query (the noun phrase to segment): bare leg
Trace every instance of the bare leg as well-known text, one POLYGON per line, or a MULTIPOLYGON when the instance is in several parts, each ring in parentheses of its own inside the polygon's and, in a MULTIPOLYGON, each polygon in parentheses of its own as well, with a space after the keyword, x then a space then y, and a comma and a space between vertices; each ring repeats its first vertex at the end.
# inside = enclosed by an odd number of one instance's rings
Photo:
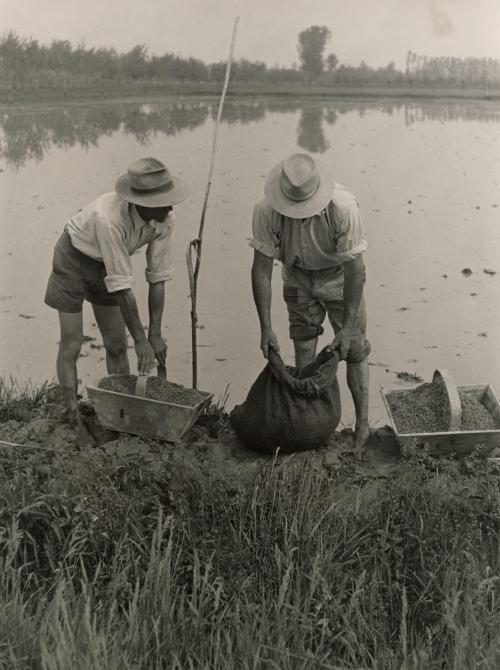
POLYGON ((108 374, 130 374, 130 369, 127 351, 126 326, 118 306, 102 306, 93 304, 92 305, 97 324, 102 335, 104 344, 106 351, 106 364, 108 374))
POLYGON ((59 316, 61 336, 57 360, 57 375, 62 391, 64 401, 68 411, 68 418, 71 425, 76 428, 81 446, 93 446, 93 441, 81 419, 79 414, 77 394, 77 361, 83 341, 82 313, 68 313, 58 311, 59 316))
POLYGON ((295 352, 295 364, 297 368, 301 368, 313 362, 316 357, 316 351, 318 339, 317 337, 304 341, 300 340, 293 340, 295 352))
POLYGON ((358 456, 361 456, 369 436, 368 405, 369 397, 369 373, 368 358, 358 363, 347 363, 347 383, 351 393, 355 407, 356 415, 355 436, 356 434, 355 447, 358 456))

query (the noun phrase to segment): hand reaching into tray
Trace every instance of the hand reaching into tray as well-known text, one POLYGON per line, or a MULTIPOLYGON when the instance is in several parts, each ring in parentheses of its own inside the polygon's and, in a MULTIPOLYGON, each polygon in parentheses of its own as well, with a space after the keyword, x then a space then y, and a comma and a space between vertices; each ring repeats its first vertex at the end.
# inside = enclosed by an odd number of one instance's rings
POLYGON ((150 373, 155 363, 155 353, 149 341, 145 339, 135 343, 135 349, 137 357, 137 366, 139 374, 146 375, 150 373))
POLYGON ((166 366, 167 349, 168 349, 166 341, 159 335, 154 334, 150 334, 148 338, 150 344, 152 348, 157 361, 160 366, 166 366))

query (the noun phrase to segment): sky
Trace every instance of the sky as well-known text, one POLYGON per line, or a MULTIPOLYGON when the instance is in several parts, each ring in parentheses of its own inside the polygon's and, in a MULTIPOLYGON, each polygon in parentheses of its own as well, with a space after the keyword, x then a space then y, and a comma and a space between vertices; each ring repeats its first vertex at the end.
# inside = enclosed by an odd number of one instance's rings
POLYGON ((75 45, 83 40, 87 47, 113 47, 119 52, 125 52, 138 44, 147 44, 150 53, 160 55, 167 52, 201 59, 208 63, 227 59, 234 20, 239 17, 234 57, 263 61, 268 65, 290 66, 298 61, 297 38, 299 32, 312 25, 327 25, 332 35, 324 54, 335 53, 340 63, 358 66, 363 59, 371 67, 382 67, 393 61, 398 68, 404 69, 408 50, 427 56, 485 57, 500 58, 500 0, 119 0, 0 0, 0 31, 13 30, 23 37, 36 39, 44 44, 56 39, 67 39, 75 45))

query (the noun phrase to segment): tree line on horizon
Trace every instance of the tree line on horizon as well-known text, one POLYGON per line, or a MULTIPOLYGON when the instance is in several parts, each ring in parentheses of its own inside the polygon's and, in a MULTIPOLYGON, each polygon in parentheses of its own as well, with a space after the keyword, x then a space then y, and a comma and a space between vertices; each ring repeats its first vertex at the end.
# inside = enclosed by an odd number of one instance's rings
MULTIPOLYGON (((0 87, 4 89, 53 88, 87 88, 138 83, 162 86, 170 82, 196 82, 200 83, 221 82, 225 75, 226 62, 206 63, 199 59, 167 53, 160 56, 151 53, 145 44, 136 45, 126 53, 119 53, 113 48, 88 48, 81 42, 75 47, 67 40, 53 40, 49 45, 41 44, 34 38, 23 38, 9 29, 0 36, 0 87)), ((299 62, 291 67, 269 66, 262 61, 238 60, 232 64, 231 77, 232 82, 276 84, 312 84, 322 86, 376 85, 383 86, 424 86, 487 87, 500 85, 500 59, 484 58, 429 57, 408 51, 405 71, 398 70, 393 61, 384 67, 372 68, 363 61, 357 66, 340 64, 335 53, 325 54, 327 44, 331 37, 331 31, 325 26, 311 26, 298 34, 298 48, 299 62)))

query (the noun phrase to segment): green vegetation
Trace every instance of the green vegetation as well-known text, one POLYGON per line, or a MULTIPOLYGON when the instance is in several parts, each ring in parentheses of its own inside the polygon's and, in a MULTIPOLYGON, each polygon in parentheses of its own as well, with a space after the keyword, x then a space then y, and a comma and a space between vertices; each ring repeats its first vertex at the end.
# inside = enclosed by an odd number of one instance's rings
MULTIPOLYGON (((0 91, 13 92, 16 97, 24 91, 55 90, 63 93, 69 90, 117 89, 138 85, 171 90, 181 84, 192 85, 218 92, 225 73, 225 62, 207 63, 195 58, 185 58, 169 53, 161 55, 150 54, 146 45, 136 45, 128 52, 119 54, 112 48, 87 48, 83 42, 74 47, 68 40, 53 40, 50 45, 44 45, 32 38, 26 39, 7 29, 0 38, 0 91)), ((298 52, 300 65, 295 64, 291 67, 267 66, 264 62, 241 59, 232 64, 231 82, 244 88, 258 83, 274 91, 275 86, 314 86, 334 92, 339 87, 408 88, 418 90, 422 88, 479 89, 488 91, 500 87, 500 60, 489 58, 435 58, 408 52, 405 72, 398 70, 393 62, 384 67, 372 68, 363 61, 357 66, 342 64, 334 53, 324 54, 331 33, 327 26, 311 26, 298 34, 298 52)))
MULTIPOLYGON (((298 34, 298 45, 299 57, 301 64, 301 68, 305 75, 312 80, 316 79, 323 73, 324 61, 324 52, 327 43, 331 37, 331 31, 325 26, 312 26, 298 34)), ((331 54, 328 61, 331 66, 328 71, 332 71, 337 63, 336 55, 331 54)))
MULTIPOLYGON (((500 520, 499 478, 494 465, 472 457, 462 468, 453 460, 435 460, 422 453, 408 454, 391 476, 355 477, 349 465, 320 469, 313 457, 265 460, 250 487, 238 488, 224 480, 206 479, 193 469, 171 468, 165 459, 138 458, 117 462, 103 450, 77 451, 69 446, 58 450, 0 448, 0 666, 11 669, 164 668, 255 668, 319 668, 442 669, 497 668, 500 661, 498 532, 500 520)), ((48 401, 50 389, 39 392, 25 390, 20 401, 6 387, 0 398, 2 421, 22 416, 30 399, 35 412, 53 413, 58 405, 48 401)))

